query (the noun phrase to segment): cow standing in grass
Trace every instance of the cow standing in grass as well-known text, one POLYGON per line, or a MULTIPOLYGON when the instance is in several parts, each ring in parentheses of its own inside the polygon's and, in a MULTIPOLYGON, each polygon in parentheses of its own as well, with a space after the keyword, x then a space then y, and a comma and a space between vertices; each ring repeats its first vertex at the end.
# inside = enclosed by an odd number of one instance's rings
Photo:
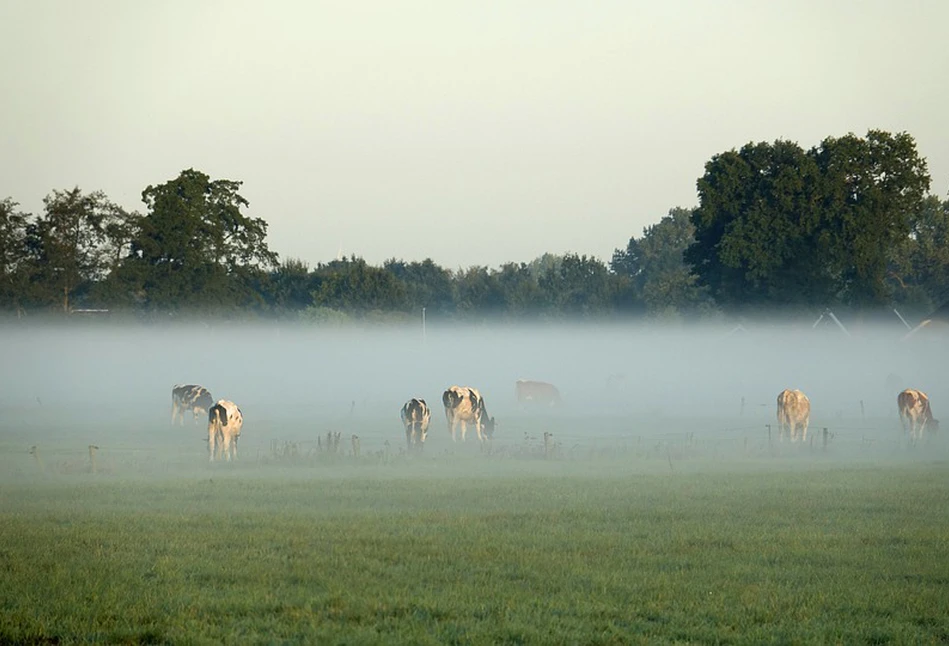
POLYGON ((899 393, 898 398, 899 413, 904 432, 909 435, 911 444, 915 444, 922 436, 924 429, 933 432, 938 431, 938 420, 934 419, 932 413, 928 396, 921 391, 913 389, 906 389, 899 393))
POLYGON ((184 424, 183 419, 185 410, 192 412, 194 423, 198 424, 199 414, 203 417, 208 414, 209 410, 213 404, 213 398, 207 389, 199 385, 174 385, 172 393, 173 406, 171 423, 174 425, 176 421, 180 421, 180 425, 184 424))
POLYGON ((431 410, 423 399, 413 398, 404 404, 401 410, 401 419, 405 429, 408 451, 421 451, 426 438, 431 416, 431 410))
POLYGON ((223 457, 228 461, 237 457, 237 441, 241 433, 243 421, 241 410, 232 402, 222 399, 210 407, 209 414, 208 437, 209 461, 213 461, 217 458, 223 457))
POLYGON ((475 427, 479 441, 483 442, 492 438, 496 425, 495 419, 488 415, 482 396, 475 388, 452 386, 443 393, 442 399, 449 427, 451 431, 453 441, 456 441, 456 427, 461 424, 461 439, 465 442, 468 422, 473 423, 475 427))
POLYGON ((559 390, 552 384, 545 382, 520 379, 515 383, 515 396, 519 404, 545 404, 550 406, 554 406, 561 403, 561 396, 559 390))
POLYGON ((799 390, 784 389, 777 397, 777 419, 779 427, 779 440, 783 439, 786 428, 792 442, 797 441, 797 429, 801 428, 801 440, 805 443, 809 424, 810 406, 808 398, 799 390))

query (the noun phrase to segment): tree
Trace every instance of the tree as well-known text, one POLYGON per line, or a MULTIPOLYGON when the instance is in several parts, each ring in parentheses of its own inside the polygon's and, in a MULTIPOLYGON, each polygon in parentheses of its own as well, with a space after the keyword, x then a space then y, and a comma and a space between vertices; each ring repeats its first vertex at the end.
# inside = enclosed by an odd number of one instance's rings
POLYGON ((891 248, 888 275, 890 286, 894 294, 894 303, 920 315, 925 315, 949 301, 949 200, 942 201, 936 196, 928 196, 922 201, 921 208, 908 217, 910 233, 898 244, 891 248))
POLYGON ((548 271, 539 281, 554 312, 574 316, 592 316, 610 312, 614 309, 613 288, 607 266, 596 258, 583 255, 567 254, 563 258, 557 270, 548 271))
POLYGON ((895 136, 879 131, 870 131, 864 140, 851 134, 841 139, 830 138, 805 153, 797 144, 785 141, 754 144, 714 156, 706 165, 704 175, 697 181, 700 203, 691 216, 696 229, 694 242, 684 256, 703 285, 708 286, 717 303, 730 308, 766 306, 824 306, 842 304, 862 309, 884 303, 888 296, 885 273, 889 248, 907 234, 906 215, 916 209, 929 183, 925 162, 917 155, 913 139, 905 133, 895 136))
POLYGON ((63 312, 70 312, 73 297, 81 289, 85 294, 97 282, 104 280, 117 264, 134 226, 135 216, 126 212, 108 199, 102 191, 85 194, 77 187, 68 191, 55 190, 44 199, 45 214, 25 227, 32 261, 32 278, 38 285, 40 301, 50 303, 59 302, 63 312))
POLYGON ((156 186, 148 186, 141 195, 148 211, 141 223, 141 230, 132 242, 130 256, 123 265, 123 278, 143 302, 151 306, 169 309, 244 304, 255 301, 257 297, 251 288, 252 281, 263 272, 275 266, 278 259, 266 243, 267 224, 263 219, 247 217, 241 210, 250 205, 238 192, 242 182, 229 180, 211 180, 207 175, 192 168, 181 172, 177 178, 156 186))
POLYGON ((313 304, 313 298, 312 293, 316 287, 316 281, 305 261, 299 259, 291 258, 283 261, 271 272, 262 277, 257 288, 272 309, 279 312, 294 311, 302 311, 313 304))
POLYGON ((0 199, 0 307, 14 309, 19 311, 27 282, 27 231, 28 215, 17 210, 18 204, 10 198, 0 199))
POLYGON ((315 305, 366 316, 370 312, 386 311, 384 312, 406 311, 405 287, 393 274, 382 268, 370 266, 364 259, 353 256, 349 259, 337 260, 325 265, 321 264, 315 272, 318 278, 318 285, 313 295, 315 305))
POLYGON ((647 314, 651 316, 675 317, 685 314, 694 314, 712 309, 712 302, 707 290, 697 284, 697 279, 683 259, 685 251, 694 240, 695 228, 691 220, 693 209, 674 208, 656 224, 644 228, 642 239, 630 238, 626 249, 616 249, 609 267, 615 274, 629 278, 635 295, 644 302, 647 314))
POLYGON ((918 155, 914 139, 904 132, 894 135, 878 130, 870 130, 865 139, 849 134, 838 139, 828 137, 812 152, 824 180, 823 216, 820 241, 830 250, 826 258, 831 274, 837 278, 840 300, 857 308, 885 304, 891 295, 886 278, 886 271, 891 248, 909 236, 909 215, 919 211, 930 184, 926 161, 918 155))
POLYGON ((404 285, 406 305, 415 310, 425 307, 429 314, 451 315, 454 311, 454 304, 451 272, 439 266, 430 259, 419 262, 406 262, 402 260, 391 259, 384 262, 384 269, 397 278, 404 285))
POLYGON ((496 275, 483 266, 472 266, 465 270, 459 270, 454 277, 456 310, 459 314, 468 319, 494 317, 502 315, 505 310, 505 302, 503 290, 497 279, 496 275))

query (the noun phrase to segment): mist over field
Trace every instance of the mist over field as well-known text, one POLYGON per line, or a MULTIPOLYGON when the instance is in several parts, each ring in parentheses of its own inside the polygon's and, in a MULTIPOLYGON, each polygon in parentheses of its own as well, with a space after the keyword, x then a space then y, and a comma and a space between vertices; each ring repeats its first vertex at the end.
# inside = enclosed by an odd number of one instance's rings
POLYGON ((91 325, 7 327, 0 337, 6 362, 0 378, 0 637, 2 643, 218 643, 222 642, 409 643, 930 643, 949 635, 945 606, 949 564, 932 556, 946 551, 946 431, 910 447, 897 419, 896 393, 908 385, 929 392, 937 419, 949 400, 942 369, 948 358, 945 343, 892 326, 839 328, 762 324, 665 327, 657 325, 427 326, 323 328, 276 325, 91 325), (196 382, 241 406, 244 417, 237 462, 208 464, 206 418, 170 426, 172 385, 196 382), (443 389, 454 384, 478 387, 499 427, 483 450, 470 429, 467 443, 452 443, 440 400, 443 389), (774 398, 785 387, 800 388, 811 398, 811 429, 806 443, 778 442, 774 398), (398 411, 407 398, 424 397, 433 410, 423 453, 408 453, 398 411), (518 404, 514 385, 522 377, 556 384, 565 400, 557 407, 518 404), (341 434, 338 448, 328 449, 328 432, 341 434))
POLYGON ((826 426, 844 441, 850 428, 897 445, 901 435, 895 406, 897 390, 912 386, 929 393, 937 419, 949 398, 949 388, 941 374, 949 352, 938 339, 919 337, 903 340, 905 329, 894 326, 865 327, 846 335, 834 326, 762 324, 736 328, 726 325, 667 327, 659 325, 428 325, 424 335, 420 326, 318 328, 288 325, 231 325, 223 323, 161 326, 81 325, 6 328, 0 344, 8 363, 0 382, 4 445, 68 443, 129 447, 181 442, 182 449, 200 456, 206 420, 194 425, 188 412, 184 427, 170 427, 170 390, 176 384, 202 384, 215 396, 237 402, 245 417, 240 449, 244 459, 266 451, 272 441, 312 441, 330 431, 340 431, 346 443, 357 432, 365 449, 379 448, 388 440, 394 448, 405 446, 398 410, 411 397, 424 397, 434 412, 425 452, 435 454, 453 448, 440 401, 443 390, 454 384, 478 387, 499 426, 493 442, 496 449, 548 430, 570 446, 689 433, 706 440, 734 437, 733 429, 758 439, 774 421, 775 397, 784 388, 801 388, 811 399, 811 432, 826 426), (516 379, 546 380, 561 389, 562 406, 518 405, 513 391, 516 379))

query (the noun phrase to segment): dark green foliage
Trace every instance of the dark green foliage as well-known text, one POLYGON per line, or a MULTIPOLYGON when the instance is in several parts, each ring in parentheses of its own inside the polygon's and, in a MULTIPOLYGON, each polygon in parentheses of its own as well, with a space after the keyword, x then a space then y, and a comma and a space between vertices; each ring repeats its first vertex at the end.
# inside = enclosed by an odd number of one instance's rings
POLYGON ((138 215, 127 213, 109 200, 102 191, 85 194, 78 187, 67 191, 55 190, 44 199, 45 212, 26 226, 29 270, 32 288, 29 297, 33 304, 58 307, 64 312, 69 312, 76 299, 88 296, 93 286, 104 281, 117 266, 137 227, 138 215))
POLYGON ((315 305, 338 310, 349 311, 361 316, 373 311, 406 311, 407 307, 405 286, 390 272, 382 268, 370 266, 364 259, 353 256, 349 259, 343 259, 320 265, 315 270, 316 287, 313 293, 313 301, 315 305))
POLYGON ((925 161, 917 155, 914 139, 903 132, 897 135, 871 130, 866 137, 827 138, 817 147, 805 152, 797 144, 785 141, 753 144, 712 157, 697 184, 701 204, 693 212, 696 240, 686 253, 686 259, 720 305, 730 308, 843 305, 860 309, 886 304, 889 294, 885 273, 891 249, 909 234, 907 214, 917 211, 929 184, 925 161))
POLYGON ((424 307, 429 315, 451 316, 455 309, 451 272, 437 265, 430 258, 420 262, 406 262, 402 260, 389 259, 384 264, 384 269, 397 278, 403 284, 405 304, 414 311, 424 307))
POLYGON ((642 238, 630 238, 626 249, 618 249, 614 252, 610 267, 614 273, 629 278, 632 290, 644 302, 647 313, 652 316, 666 318, 707 314, 714 306, 707 289, 698 285, 696 277, 684 260, 684 252, 694 241, 695 228, 691 221, 692 209, 674 208, 660 222, 644 229, 642 238))
POLYGON ((889 256, 889 285, 894 294, 894 302, 921 316, 930 313, 949 300, 949 200, 943 201, 935 196, 929 196, 923 200, 919 210, 911 213, 908 219, 910 234, 891 248, 889 256))
POLYGON ((18 204, 9 198, 0 200, 0 308, 18 310, 26 293, 28 284, 27 215, 17 210, 18 204))
POLYGON ((254 304, 260 297, 250 289, 263 272, 277 264, 277 255, 269 250, 265 240, 267 224, 263 219, 246 217, 241 211, 249 204, 238 192, 241 182, 226 180, 212 180, 204 173, 190 169, 184 171, 175 179, 160 185, 147 187, 141 196, 148 210, 131 245, 131 252, 120 268, 118 280, 133 293, 143 306, 171 311, 254 304))

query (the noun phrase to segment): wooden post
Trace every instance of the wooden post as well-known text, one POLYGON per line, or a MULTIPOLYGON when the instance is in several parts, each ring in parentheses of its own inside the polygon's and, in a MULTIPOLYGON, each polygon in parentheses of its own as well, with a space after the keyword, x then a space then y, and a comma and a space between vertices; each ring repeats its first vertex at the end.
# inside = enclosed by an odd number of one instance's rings
POLYGON ((826 450, 828 442, 828 430, 825 426, 822 429, 822 442, 823 450, 827 451, 826 450))
POLYGON ((37 446, 33 445, 30 449, 29 452, 33 457, 36 465, 39 471, 43 472, 43 465, 39 453, 37 446))
POLYGON ((860 402, 861 418, 865 420, 865 411, 864 400, 861 399, 860 402))
POLYGON ((551 455, 551 440, 553 435, 551 433, 544 431, 544 455, 545 459, 549 459, 551 455))
POLYGON ((772 439, 771 424, 767 424, 766 426, 768 434, 768 438, 769 448, 772 444, 772 439))
POLYGON ((353 434, 351 439, 352 445, 353 454, 354 458, 359 458, 360 454, 360 440, 358 435, 353 434))
POLYGON ((384 464, 388 464, 390 460, 391 451, 390 444, 389 440, 386 440, 384 446, 385 447, 384 452, 384 464))
POLYGON ((89 445, 88 449, 89 451, 90 466, 90 470, 92 474, 96 474, 97 470, 95 454, 99 447, 95 445, 89 445))

